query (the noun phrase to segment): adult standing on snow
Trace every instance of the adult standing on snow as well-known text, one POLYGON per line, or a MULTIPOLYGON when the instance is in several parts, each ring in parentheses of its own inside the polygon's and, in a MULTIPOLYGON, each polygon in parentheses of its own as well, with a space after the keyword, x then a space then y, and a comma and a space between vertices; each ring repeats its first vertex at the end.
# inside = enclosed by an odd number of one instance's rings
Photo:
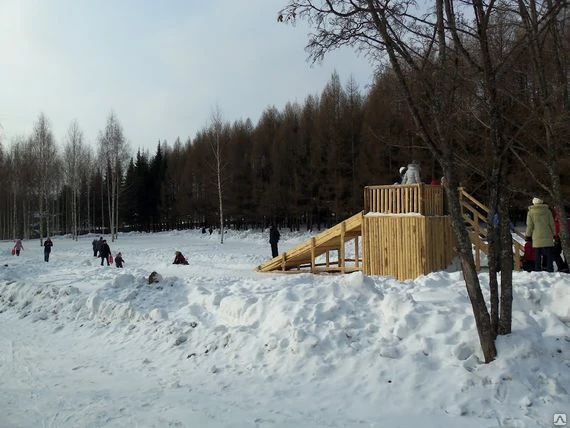
POLYGON ((99 249, 99 256, 101 259, 101 266, 103 266, 105 260, 107 264, 108 267, 110 265, 109 260, 109 256, 111 255, 111 251, 109 245, 108 245, 106 240, 102 240, 102 242, 99 249))
POLYGON ((279 255, 278 250, 278 242, 280 238, 280 233, 275 224, 272 224, 270 228, 269 235, 269 242, 271 246, 272 253, 272 257, 276 257, 279 255))
POLYGON ((49 236, 44 242, 44 258, 45 262, 49 262, 49 257, 53 243, 49 236))
POLYGON ((409 164, 402 180, 402 184, 417 184, 421 183, 420 174, 420 167, 416 160, 412 160, 412 163, 409 164))
POLYGON ((541 271, 542 267, 542 259, 546 258, 546 268, 548 272, 553 272, 553 253, 555 230, 554 220, 552 213, 546 204, 540 199, 535 197, 532 201, 532 205, 528 207, 528 211, 526 225, 527 226, 525 236, 532 238, 532 246, 535 250, 535 271, 541 271))
POLYGON ((100 245, 103 239, 101 236, 99 240, 98 240, 95 238, 92 242, 92 247, 94 255, 95 258, 96 256, 97 258, 100 245))

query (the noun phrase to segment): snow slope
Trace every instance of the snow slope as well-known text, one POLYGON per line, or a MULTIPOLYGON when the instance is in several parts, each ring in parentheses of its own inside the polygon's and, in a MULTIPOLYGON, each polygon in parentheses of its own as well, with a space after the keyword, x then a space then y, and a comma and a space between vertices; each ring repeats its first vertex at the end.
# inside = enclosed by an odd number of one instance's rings
MULTIPOLYGON (((471 309, 461 274, 453 269, 402 282, 392 278, 361 275, 261 274, 253 270, 271 254, 266 232, 229 232, 221 246, 216 235, 202 235, 199 230, 151 234, 122 234, 110 249, 124 253, 125 269, 102 266, 91 250, 91 235, 76 242, 66 237, 55 237, 50 262, 45 264, 39 241, 26 241, 20 258, 9 255, 10 242, 0 243, 0 427, 392 427, 552 427, 554 414, 570 413, 570 283, 568 274, 514 273, 513 334, 497 339, 499 357, 491 364, 483 364, 471 309), (190 266, 172 265, 175 250, 181 250, 190 262, 190 266), (146 279, 152 270, 162 275, 161 283, 149 285, 146 279)), ((281 252, 308 238, 307 234, 282 232, 281 252)))

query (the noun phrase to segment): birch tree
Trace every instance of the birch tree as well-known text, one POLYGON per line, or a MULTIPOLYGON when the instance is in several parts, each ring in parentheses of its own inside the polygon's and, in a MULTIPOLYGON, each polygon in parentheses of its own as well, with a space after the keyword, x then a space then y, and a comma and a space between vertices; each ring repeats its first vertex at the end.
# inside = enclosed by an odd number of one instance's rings
POLYGON ((40 232, 40 244, 43 245, 43 237, 46 236, 44 232, 47 225, 47 215, 49 211, 49 200, 50 192, 53 191, 53 184, 56 177, 56 171, 55 166, 57 159, 57 152, 50 124, 45 115, 42 112, 34 126, 33 133, 30 142, 30 150, 34 164, 35 187, 38 199, 39 228, 40 232))
POLYGON ((213 163, 218 201, 220 233, 220 243, 223 244, 224 238, 224 220, 223 201, 224 179, 225 160, 223 148, 225 141, 225 137, 222 135, 224 126, 222 118, 222 114, 219 107, 216 107, 211 116, 212 123, 210 129, 210 146, 213 157, 213 163))
POLYGON ((99 151, 103 169, 106 176, 110 232, 112 241, 117 238, 119 192, 123 169, 125 164, 129 158, 128 146, 123 134, 123 129, 117 118, 115 113, 111 112, 108 116, 106 126, 104 131, 100 132, 99 139, 99 151))
POLYGON ((79 213, 78 208, 79 194, 81 187, 81 180, 83 173, 83 168, 85 165, 85 158, 86 154, 83 142, 83 133, 79 127, 78 121, 74 120, 68 128, 66 145, 64 149, 64 169, 65 181, 71 190, 71 206, 72 228, 72 236, 77 242, 78 236, 79 213))

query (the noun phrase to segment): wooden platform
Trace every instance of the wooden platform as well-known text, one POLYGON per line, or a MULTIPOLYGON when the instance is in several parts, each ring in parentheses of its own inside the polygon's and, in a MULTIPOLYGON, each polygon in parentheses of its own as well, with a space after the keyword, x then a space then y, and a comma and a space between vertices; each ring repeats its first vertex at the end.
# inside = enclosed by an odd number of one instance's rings
POLYGON ((362 270, 362 261, 359 254, 359 238, 362 234, 363 212, 360 212, 291 249, 272 259, 258 266, 256 270, 260 272, 281 271, 308 271, 313 273, 322 272, 342 272, 346 273, 362 270), (351 259, 345 259, 345 249, 346 243, 355 240, 355 257, 351 259), (316 259, 325 254, 325 261, 321 263, 316 263, 316 259), (334 260, 331 255, 336 256, 334 260))

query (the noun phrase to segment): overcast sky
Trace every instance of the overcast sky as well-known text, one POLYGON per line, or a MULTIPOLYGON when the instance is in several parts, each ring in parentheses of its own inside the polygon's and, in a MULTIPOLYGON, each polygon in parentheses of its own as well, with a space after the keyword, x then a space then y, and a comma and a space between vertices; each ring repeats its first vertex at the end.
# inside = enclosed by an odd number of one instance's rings
POLYGON ((111 110, 115 111, 134 150, 140 147, 154 150, 159 139, 172 143, 178 135, 184 141, 209 124, 213 109, 218 105, 226 121, 249 118, 256 124, 264 109, 274 104, 280 111, 288 101, 303 102, 307 95, 320 93, 334 71, 338 71, 343 86, 352 75, 363 91, 371 82, 373 70, 368 61, 349 50, 335 52, 324 63, 311 65, 304 50, 307 40, 308 26, 299 24, 295 27, 277 22, 277 13, 286 0, 120 0, 0 0, 0 125, 4 144, 9 144, 16 135, 29 135, 40 112, 44 112, 51 122, 55 138, 61 147, 71 120, 77 119, 88 143, 94 143, 111 110))

